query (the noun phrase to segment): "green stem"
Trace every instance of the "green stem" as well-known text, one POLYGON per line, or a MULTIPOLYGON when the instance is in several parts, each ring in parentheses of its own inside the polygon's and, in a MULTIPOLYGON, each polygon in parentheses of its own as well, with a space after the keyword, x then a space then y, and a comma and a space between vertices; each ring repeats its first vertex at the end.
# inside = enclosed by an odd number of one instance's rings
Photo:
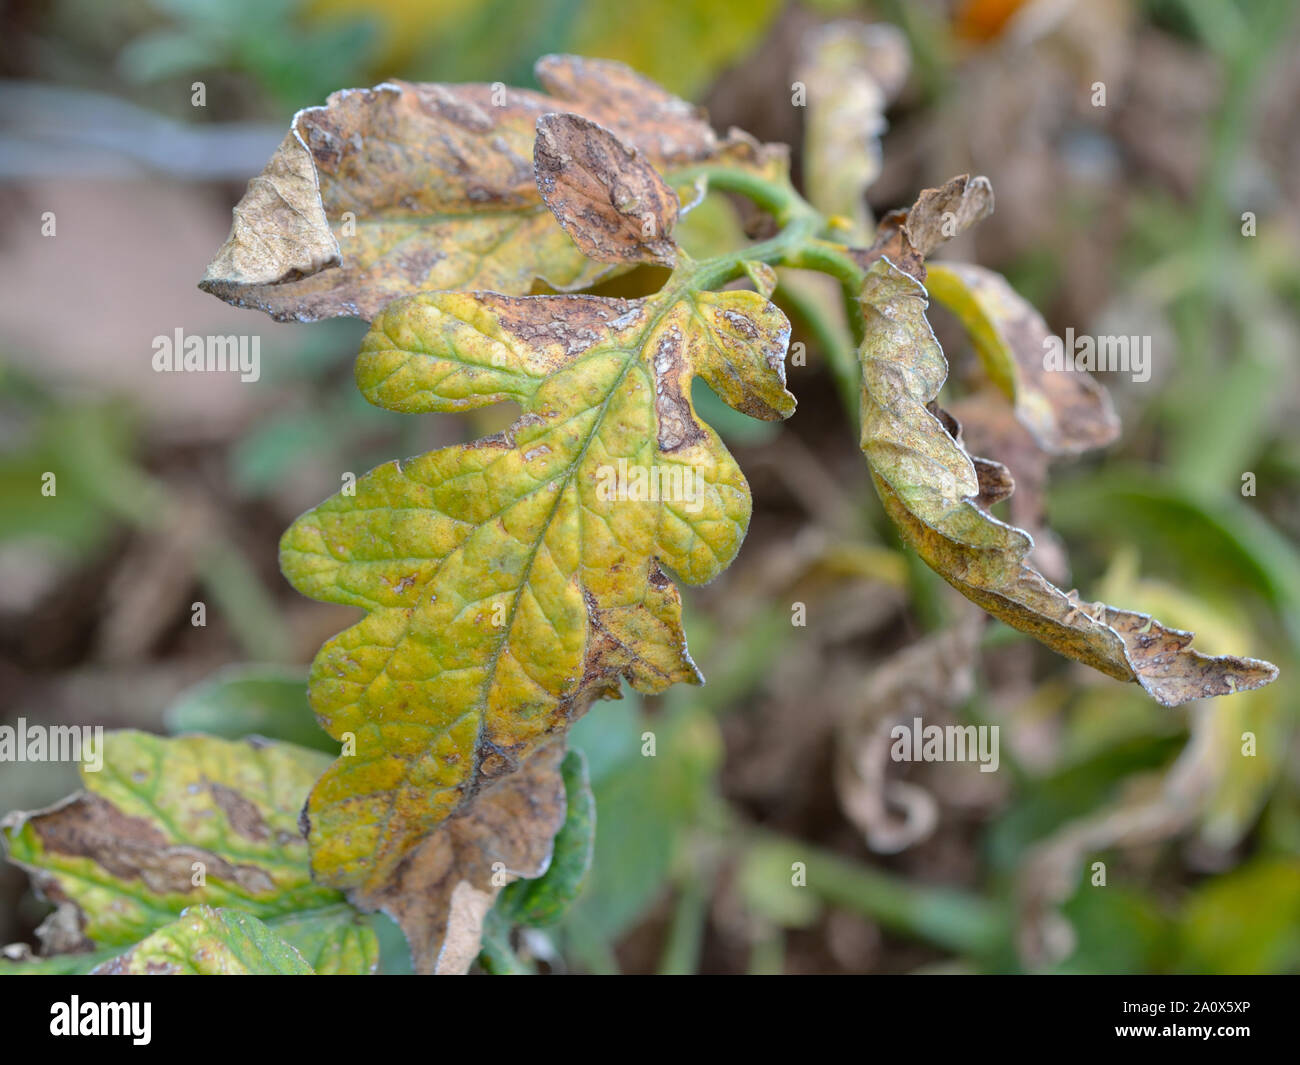
MULTIPOLYGON (((708 164, 676 170, 669 176, 675 185, 703 178, 711 189, 741 193, 772 214, 782 231, 770 239, 732 252, 698 262, 682 261, 668 287, 674 299, 681 288, 708 289, 725 283, 743 272, 745 262, 757 262, 809 269, 827 274, 839 281, 855 347, 862 342, 862 321, 856 302, 866 273, 846 246, 820 237, 829 223, 786 179, 773 180, 752 171, 708 164)), ((836 385, 847 415, 855 425, 859 415, 857 358, 845 359, 842 345, 825 336, 819 337, 831 362, 836 385)))
POLYGON ((820 216, 802 214, 796 217, 775 236, 767 240, 729 253, 696 262, 685 263, 679 269, 679 277, 669 285, 674 288, 687 287, 699 290, 713 288, 730 280, 744 272, 744 263, 751 262, 791 265, 790 260, 797 256, 821 224, 820 216))
POLYGON ((707 922, 709 898, 703 879, 693 871, 681 879, 669 933, 659 970, 659 975, 689 975, 698 971, 701 952, 707 922))
POLYGON ((842 285, 856 293, 860 290, 867 273, 853 257, 847 247, 827 240, 815 239, 802 244, 787 265, 816 270, 828 274, 840 281, 842 285))
MULTIPOLYGON (((867 273, 851 255, 847 247, 833 242, 817 239, 808 242, 799 247, 787 265, 803 267, 825 273, 839 280, 846 313, 853 335, 855 345, 861 345, 863 338, 863 322, 857 306, 857 300, 867 273)), ((856 419, 857 407, 856 403, 849 409, 850 415, 856 419)))
POLYGON ((813 216, 824 224, 820 214, 809 204, 787 180, 774 181, 752 171, 710 164, 704 164, 672 171, 667 177, 672 185, 695 182, 699 178, 706 180, 708 189, 734 192, 742 194, 773 215, 778 225, 784 228, 798 216, 813 216))

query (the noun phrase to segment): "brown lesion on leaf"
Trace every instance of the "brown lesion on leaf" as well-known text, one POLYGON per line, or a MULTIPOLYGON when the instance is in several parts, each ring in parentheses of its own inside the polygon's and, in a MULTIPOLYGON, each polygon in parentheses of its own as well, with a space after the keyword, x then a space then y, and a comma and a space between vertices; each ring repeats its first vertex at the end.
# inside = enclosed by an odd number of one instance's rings
POLYGON ((537 61, 534 72, 545 91, 563 100, 582 103, 583 113, 622 134, 624 125, 636 133, 636 144, 657 160, 675 163, 695 162, 708 158, 718 150, 718 142, 704 111, 670 93, 654 82, 619 62, 566 55, 547 55, 537 61))
POLYGON ((175 963, 154 959, 145 963, 143 970, 132 968, 137 952, 134 948, 98 965, 91 971, 90 975, 179 975, 182 971, 181 967, 175 963))
POLYGON ((430 276, 436 266, 446 258, 446 253, 439 248, 417 246, 392 257, 392 263, 395 273, 413 285, 418 287, 430 276))
POLYGON ((638 149, 621 141, 614 133, 589 119, 568 113, 544 115, 538 122, 534 159, 537 186, 545 203, 586 256, 603 262, 626 263, 650 261, 672 264, 677 249, 671 235, 678 217, 677 196, 638 149))
POLYGON ((256 805, 233 789, 213 781, 209 781, 208 786, 214 802, 225 814, 233 831, 242 836, 255 842, 261 842, 270 838, 271 832, 256 805))
POLYGON ((672 322, 664 328, 654 345, 651 361, 654 383, 658 446, 660 451, 669 454, 705 439, 705 434, 696 421, 686 390, 691 377, 690 367, 686 364, 685 341, 683 332, 679 324, 672 322))
POLYGON ((61 805, 31 816, 29 823, 47 854, 90 859, 119 881, 139 879, 149 890, 161 894, 185 894, 196 890, 192 880, 194 862, 202 862, 208 877, 234 884, 254 895, 272 892, 276 884, 265 870, 251 865, 235 865, 217 855, 197 847, 173 844, 153 824, 142 818, 127 815, 105 799, 90 793, 80 793, 61 805))
POLYGON ((474 790, 478 790, 484 782, 490 782, 518 770, 519 760, 515 751, 510 748, 503 748, 485 739, 480 741, 476 754, 476 771, 474 779, 474 790))
POLYGON ((565 296, 528 296, 516 297, 484 292, 475 297, 494 314, 500 327, 536 355, 539 363, 534 369, 552 372, 561 368, 565 361, 609 337, 611 332, 634 325, 645 302, 578 294, 565 296))
POLYGON ((647 581, 652 587, 662 590, 671 587, 671 581, 667 575, 657 563, 652 560, 649 569, 647 581))
POLYGON ((483 788, 473 803, 445 821, 408 853, 384 882, 351 892, 350 897, 358 907, 383 910, 399 924, 411 945, 412 959, 417 973, 464 972, 477 954, 483 916, 502 886, 499 880, 541 876, 550 862, 554 836, 564 822, 567 795, 558 767, 565 749, 562 739, 550 743, 533 753, 519 770, 483 788), (465 894, 464 884, 485 898, 476 906, 452 905, 457 892, 465 894))
MULTIPOLYGON (((732 309, 724 309, 721 314, 734 331, 746 340, 756 340, 760 335, 760 331, 751 318, 732 309)), ((767 362, 770 368, 784 367, 784 360, 778 356, 777 361, 773 362, 769 351, 767 355, 767 362)))
MULTIPOLYGON (((472 90, 482 91, 483 86, 465 86, 455 90, 437 83, 411 84, 399 82, 403 89, 409 91, 416 105, 426 114, 434 118, 443 119, 472 133, 481 134, 492 132, 497 126, 493 116, 493 105, 490 99, 479 101, 473 98, 472 90)), ((519 99, 512 100, 513 93, 508 90, 503 110, 519 106, 519 99)), ((468 170, 471 164, 469 160, 463 160, 464 169, 468 170)))

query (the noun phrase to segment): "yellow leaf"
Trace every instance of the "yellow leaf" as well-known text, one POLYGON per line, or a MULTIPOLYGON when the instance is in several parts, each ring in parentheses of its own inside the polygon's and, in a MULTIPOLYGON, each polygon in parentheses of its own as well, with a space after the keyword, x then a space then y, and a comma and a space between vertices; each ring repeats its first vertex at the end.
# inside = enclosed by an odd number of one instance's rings
POLYGON ((700 292, 682 281, 641 302, 579 296, 511 297, 489 293, 420 295, 396 302, 374 320, 357 366, 358 382, 371 399, 404 412, 463 410, 512 398, 524 413, 505 434, 380 467, 358 480, 355 496, 338 495, 297 520, 282 540, 282 568, 304 594, 367 608, 368 617, 324 646, 312 669, 312 705, 331 736, 355 738, 355 754, 339 759, 318 782, 306 808, 315 875, 324 883, 368 893, 380 890, 419 841, 568 728, 596 696, 617 697, 620 679, 647 693, 699 677, 682 635, 680 598, 663 567, 695 585, 712 579, 736 556, 752 507, 746 481, 717 435, 697 418, 690 397, 690 378, 698 373, 734 407, 767 419, 788 416, 795 402, 783 385, 789 322, 755 291, 700 292))

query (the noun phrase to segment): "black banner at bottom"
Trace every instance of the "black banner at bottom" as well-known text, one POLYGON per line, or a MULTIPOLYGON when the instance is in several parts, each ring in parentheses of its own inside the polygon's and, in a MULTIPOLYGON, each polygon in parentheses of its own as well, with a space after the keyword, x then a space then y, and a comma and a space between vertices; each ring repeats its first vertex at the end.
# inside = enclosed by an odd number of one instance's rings
POLYGON ((309 1051, 387 1053, 397 1040, 431 1041, 441 1054, 463 1045, 494 1044, 504 1053, 525 1052, 541 1038, 555 1044, 585 1038, 604 1053, 619 1053, 617 1030, 633 1037, 626 1050, 640 1054, 666 1036, 678 1048, 725 1038, 733 1050, 748 1037, 762 1039, 765 1053, 825 1040, 838 1027, 848 1045, 867 1053, 901 1045, 929 1053, 1002 1049, 1085 1049, 1128 1046, 1183 1052, 1200 1045, 1221 1053, 1292 1045, 1297 983, 1286 977, 1070 977, 874 976, 753 979, 728 991, 705 993, 669 979, 622 988, 611 978, 577 978, 579 986, 552 979, 509 988, 475 979, 439 983, 369 977, 339 978, 329 985, 304 979, 110 980, 94 977, 17 978, 0 983, 7 1050, 20 1052, 65 1047, 94 1052, 97 1042, 132 1052, 194 1050, 309 1051), (512 1031, 524 1044, 509 1050, 512 1031))

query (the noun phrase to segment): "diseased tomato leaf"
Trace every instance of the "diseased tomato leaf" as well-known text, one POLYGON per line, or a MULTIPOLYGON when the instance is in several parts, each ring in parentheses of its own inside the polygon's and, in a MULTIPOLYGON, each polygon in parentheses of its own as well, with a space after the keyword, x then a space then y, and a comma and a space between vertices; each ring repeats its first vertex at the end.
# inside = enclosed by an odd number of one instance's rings
POLYGON ((275 156, 235 208, 231 235, 210 264, 200 287, 235 305, 261 309, 282 320, 312 321, 341 315, 370 319, 394 298, 416 292, 469 288, 527 295, 539 281, 563 292, 587 286, 610 268, 585 257, 543 204, 534 177, 532 158, 537 120, 551 112, 573 112, 601 125, 641 152, 655 165, 669 169, 710 160, 742 167, 769 165, 782 153, 762 150, 740 136, 719 141, 700 111, 617 62, 548 55, 537 62, 537 77, 549 94, 483 84, 416 84, 397 81, 333 93, 325 105, 299 111, 275 156))
POLYGON ((1190 648, 1192 634, 1167 628, 1146 615, 1080 601, 1075 593, 1064 594, 1024 561, 1034 543, 1026 532, 998 521, 978 505, 994 478, 1005 481, 1003 467, 972 459, 957 442, 934 402, 947 375, 947 363, 926 319, 927 293, 920 282, 883 257, 869 268, 859 302, 866 334, 862 347, 862 442, 880 498, 908 544, 949 583, 990 613, 1062 653, 1118 679, 1137 682, 1160 703, 1170 706, 1201 698, 1257 688, 1274 680, 1278 670, 1268 662, 1232 656, 1210 657, 1190 648))
POLYGON ((425 294, 395 302, 373 322, 357 367, 358 382, 371 400, 403 412, 463 410, 513 398, 524 411, 510 431, 379 468, 294 523, 282 542, 282 569, 305 595, 367 608, 369 616, 325 645, 311 669, 312 704, 330 735, 355 737, 355 753, 336 762, 314 788, 306 810, 314 871, 320 882, 350 890, 363 906, 386 887, 415 847, 556 738, 598 697, 616 697, 622 679, 646 693, 700 679, 682 635, 680 597, 660 564, 690 583, 710 581, 735 557, 749 520, 747 483, 717 435, 695 415, 689 382, 698 373, 728 404, 760 418, 777 419, 794 410, 783 376, 790 327, 781 312, 756 291, 705 292, 673 284, 646 300, 628 301, 585 296, 511 297, 489 293, 425 294))
POLYGON ((330 759, 324 754, 281 743, 228 741, 199 735, 167 739, 139 732, 122 731, 105 734, 103 770, 82 773, 86 789, 43 811, 9 814, 1 824, 10 859, 30 872, 37 889, 58 908, 38 931, 46 953, 79 952, 99 963, 148 937, 195 905, 242 911, 262 921, 320 972, 361 973, 372 971, 379 957, 374 933, 338 892, 313 883, 297 818, 306 793, 330 759))
POLYGON ((535 752, 517 772, 481 792, 466 809, 415 846, 383 882, 353 892, 356 903, 388 913, 405 932, 417 973, 463 974, 479 954, 485 919, 502 887, 518 877, 541 877, 551 861, 553 840, 565 819, 565 785, 557 768, 564 751, 562 738, 535 752))
POLYGON ((538 120, 534 163, 537 185, 546 204, 585 255, 600 262, 627 263, 654 261, 672 265, 676 248, 671 236, 678 214, 677 197, 641 153, 598 124, 575 114, 552 114, 538 120))

